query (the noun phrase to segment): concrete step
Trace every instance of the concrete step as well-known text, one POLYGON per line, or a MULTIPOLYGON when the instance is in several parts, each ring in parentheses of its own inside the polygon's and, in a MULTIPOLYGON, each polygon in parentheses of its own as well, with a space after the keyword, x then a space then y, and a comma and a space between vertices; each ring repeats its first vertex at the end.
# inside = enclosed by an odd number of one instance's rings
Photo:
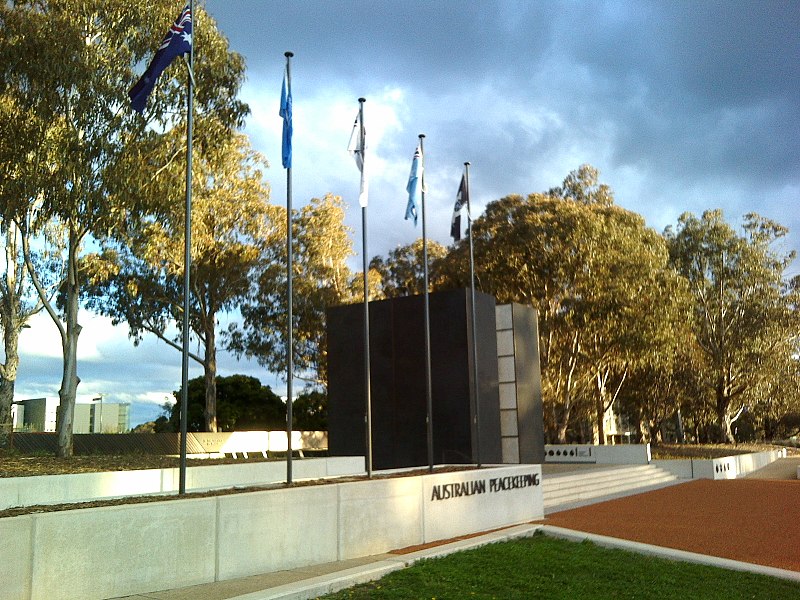
POLYGON ((679 482, 674 475, 651 465, 625 467, 615 467, 577 473, 543 476, 543 497, 545 510, 551 513, 554 507, 571 506, 588 503, 592 500, 603 499, 654 489, 679 482))
POLYGON ((563 473, 545 474, 543 476, 547 483, 547 489, 555 490, 598 483, 642 476, 648 476, 653 473, 651 465, 633 465, 631 466, 617 466, 599 467, 589 470, 582 470, 568 471, 563 473))
POLYGON ((676 477, 668 475, 655 475, 648 477, 627 478, 616 481, 611 481, 601 486, 585 486, 559 490, 558 492, 549 493, 545 492, 544 501, 544 506, 547 507, 559 504, 609 495, 650 486, 669 483, 676 481, 676 477))
POLYGON ((597 488, 601 489, 614 484, 645 479, 665 473, 660 470, 654 470, 647 465, 627 467, 613 467, 594 470, 554 475, 542 475, 546 485, 543 489, 545 498, 571 492, 576 490, 597 488))

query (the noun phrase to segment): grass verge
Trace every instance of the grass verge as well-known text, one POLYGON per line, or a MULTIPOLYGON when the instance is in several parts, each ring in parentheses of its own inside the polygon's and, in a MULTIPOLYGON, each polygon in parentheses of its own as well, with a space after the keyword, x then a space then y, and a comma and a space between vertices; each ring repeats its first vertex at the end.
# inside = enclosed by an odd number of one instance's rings
POLYGON ((425 560, 410 568, 390 574, 380 580, 323 597, 327 600, 395 599, 535 599, 623 599, 684 600, 688 598, 709 600, 766 599, 800 598, 800 583, 753 574, 644 556, 629 552, 603 548, 588 542, 578 543, 550 538, 540 534, 535 537, 494 544, 436 559, 425 560))

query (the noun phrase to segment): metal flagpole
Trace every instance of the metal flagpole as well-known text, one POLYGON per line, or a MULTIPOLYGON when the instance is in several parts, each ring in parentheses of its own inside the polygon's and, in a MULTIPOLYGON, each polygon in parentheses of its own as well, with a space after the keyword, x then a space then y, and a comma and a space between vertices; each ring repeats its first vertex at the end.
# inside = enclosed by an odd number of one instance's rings
MULTIPOLYGON (((292 484, 292 436, 293 416, 292 412, 293 390, 293 307, 292 301, 293 295, 292 281, 293 261, 292 201, 292 172, 291 161, 286 168, 287 176, 287 477, 287 484, 292 484)), ((294 54, 288 51, 284 54, 286 58, 286 75, 287 95, 291 98, 291 81, 290 60, 294 54)))
MULTIPOLYGON (((187 102, 187 149, 186 170, 185 235, 183 309, 181 402, 180 417, 180 458, 179 481, 179 494, 185 494, 186 485, 188 410, 188 375, 189 353, 189 332, 191 249, 191 226, 193 127, 193 99, 194 79, 193 74, 194 52, 194 42, 190 46, 188 63, 187 102)), ((192 36, 195 36, 197 20, 194 15, 194 0, 190 0, 190 10, 192 22, 192 36)))
POLYGON ((478 373, 478 363, 475 296, 474 253, 473 248, 472 225, 469 184, 469 162, 465 162, 465 187, 466 191, 470 263, 471 317, 471 327, 474 389, 473 393, 474 397, 474 417, 476 432, 476 452, 477 466, 481 467, 481 439, 480 416, 480 385, 478 373))
POLYGON ((427 445, 429 471, 433 471, 434 456, 433 443, 432 408, 432 386, 431 363, 429 294, 427 245, 426 226, 425 187, 425 171, 424 167, 425 157, 423 142, 425 135, 419 134, 421 170, 422 234, 423 238, 423 270, 424 304, 425 348, 426 370, 426 397, 427 445))
MULTIPOLYGON (((368 273, 367 228, 367 206, 362 204, 361 210, 362 216, 362 252, 364 299, 364 367, 366 410, 366 466, 368 478, 372 478, 372 425, 371 392, 370 346, 369 325, 369 296, 368 273)), ((365 176, 364 169, 366 169, 365 154, 366 143, 365 138, 363 105, 366 100, 362 96, 359 100, 360 141, 362 182, 365 176)))

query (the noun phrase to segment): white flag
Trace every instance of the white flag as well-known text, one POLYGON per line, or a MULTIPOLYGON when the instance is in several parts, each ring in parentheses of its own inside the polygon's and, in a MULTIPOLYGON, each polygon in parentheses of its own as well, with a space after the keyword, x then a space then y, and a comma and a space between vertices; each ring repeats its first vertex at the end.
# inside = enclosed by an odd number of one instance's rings
POLYGON ((366 170, 365 153, 366 144, 365 139, 365 131, 361 122, 360 110, 356 117, 348 146, 348 150, 353 157, 361 173, 361 177, 359 199, 359 203, 362 208, 367 206, 368 202, 368 179, 366 170))

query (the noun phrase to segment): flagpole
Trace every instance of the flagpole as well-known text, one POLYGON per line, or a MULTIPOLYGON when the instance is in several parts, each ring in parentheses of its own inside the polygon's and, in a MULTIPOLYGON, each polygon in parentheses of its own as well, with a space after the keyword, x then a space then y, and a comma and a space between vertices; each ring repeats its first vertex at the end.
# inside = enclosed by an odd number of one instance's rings
MULTIPOLYGON (((362 219, 362 252, 364 299, 364 379, 366 407, 366 468, 368 478, 372 478, 373 459, 372 436, 371 382, 369 320, 369 296, 368 273, 367 226, 367 207, 362 205, 361 209, 362 219)), ((364 115, 363 110, 366 99, 362 97, 359 100, 359 111, 361 150, 362 182, 365 176, 363 172, 366 168, 365 153, 364 115)))
MULTIPOLYGON (((293 272, 293 242, 292 219, 292 172, 291 161, 286 168, 287 178, 287 464, 287 484, 292 484, 292 438, 293 416, 292 412, 293 392, 293 291, 292 283, 293 272)), ((287 95, 291 96, 291 79, 290 60, 293 56, 292 52, 288 51, 283 54, 286 58, 287 95)))
POLYGON ((477 466, 481 467, 481 438, 480 415, 480 387, 478 369, 475 292, 474 257, 469 182, 469 170, 470 162, 465 162, 465 182, 467 201, 468 235, 469 237, 470 271, 471 309, 471 328, 473 363, 473 376, 474 386, 473 395, 476 435, 476 458, 477 466))
MULTIPOLYGON (((193 96, 194 80, 193 75, 194 53, 194 44, 191 43, 189 52, 187 86, 187 139, 185 221, 184 226, 185 238, 182 337, 182 368, 181 391, 180 428, 180 458, 179 481, 179 494, 185 494, 186 488, 188 408, 189 330, 191 249, 192 171, 193 135, 193 96)), ((189 3, 192 22, 192 34, 194 37, 196 21, 194 17, 194 0, 189 3)))
POLYGON ((426 376, 426 412, 427 434, 427 448, 429 472, 433 471, 434 458, 432 414, 432 387, 431 364, 430 323, 429 293, 427 245, 426 224, 425 187, 425 171, 424 167, 425 157, 423 142, 425 135, 419 134, 419 138, 421 169, 421 193, 422 215, 423 261, 424 311, 425 341, 426 376))

